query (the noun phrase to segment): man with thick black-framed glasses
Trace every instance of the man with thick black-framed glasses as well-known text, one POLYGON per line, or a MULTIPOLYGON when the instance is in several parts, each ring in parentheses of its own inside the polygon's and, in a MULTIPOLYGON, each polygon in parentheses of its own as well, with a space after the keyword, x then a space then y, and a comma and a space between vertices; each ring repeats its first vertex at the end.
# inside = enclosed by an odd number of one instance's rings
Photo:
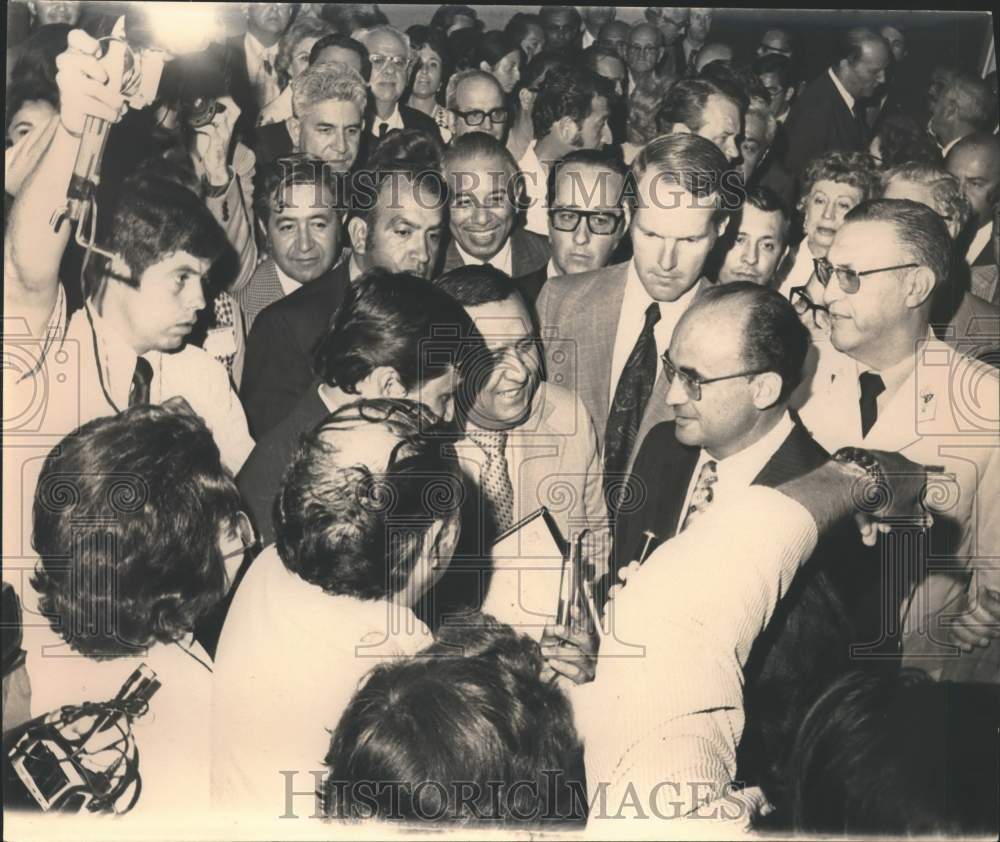
POLYGON ((512 111, 506 106, 504 91, 494 76, 484 71, 472 69, 456 73, 449 81, 446 93, 449 128, 454 138, 472 132, 481 132, 490 134, 501 143, 505 143, 512 119, 512 111))

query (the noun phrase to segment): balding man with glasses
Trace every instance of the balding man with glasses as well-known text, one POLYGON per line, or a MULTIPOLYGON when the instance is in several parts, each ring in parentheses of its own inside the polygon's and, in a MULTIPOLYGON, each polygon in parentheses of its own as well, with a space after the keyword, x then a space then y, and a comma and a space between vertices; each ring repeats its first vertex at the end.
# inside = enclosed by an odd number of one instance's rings
MULTIPOLYGON (((903 661, 941 679, 1000 681, 1000 646, 990 642, 1000 634, 1000 579, 995 560, 1000 553, 1000 510, 995 505, 1000 489, 1000 375, 937 339, 929 328, 934 291, 948 279, 952 245, 946 225, 937 211, 915 201, 882 199, 863 203, 848 213, 826 257, 815 261, 817 280, 824 288, 822 303, 828 310, 832 346, 840 354, 838 363, 813 380, 811 393, 800 412, 803 422, 828 451, 847 445, 897 451, 913 461, 944 467, 937 491, 953 502, 948 511, 939 515, 922 552, 917 542, 907 558, 913 588, 900 593, 903 661)), ((890 628, 885 628, 883 643, 894 645, 890 628)))
POLYGON ((505 143, 511 123, 511 110, 506 106, 504 91, 494 76, 484 71, 474 69, 458 72, 449 80, 446 92, 449 128, 455 138, 471 132, 482 132, 491 135, 501 143, 505 143))

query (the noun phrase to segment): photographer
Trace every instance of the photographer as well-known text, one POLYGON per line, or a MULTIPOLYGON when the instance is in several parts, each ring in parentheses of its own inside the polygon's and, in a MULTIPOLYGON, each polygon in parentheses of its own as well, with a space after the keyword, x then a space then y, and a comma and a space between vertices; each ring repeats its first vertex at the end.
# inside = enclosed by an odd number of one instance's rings
POLYGON ((227 469, 236 472, 252 447, 243 411, 224 369, 204 351, 184 343, 205 303, 203 282, 216 259, 226 248, 225 234, 200 199, 186 187, 153 174, 125 181, 106 246, 113 258, 93 261, 84 307, 70 315, 57 274, 73 225, 49 223, 64 212, 67 192, 88 115, 114 124, 128 108, 98 59, 99 43, 81 30, 70 32, 67 51, 57 57, 60 115, 47 132, 48 148, 22 183, 11 212, 5 244, 5 311, 30 338, 43 339, 31 349, 32 360, 13 373, 5 366, 6 385, 23 395, 66 382, 61 398, 46 392, 45 417, 38 422, 47 431, 62 434, 78 424, 117 412, 137 403, 160 403, 174 396, 182 396, 212 431, 227 469), (50 370, 68 364, 70 368, 50 377, 50 370))

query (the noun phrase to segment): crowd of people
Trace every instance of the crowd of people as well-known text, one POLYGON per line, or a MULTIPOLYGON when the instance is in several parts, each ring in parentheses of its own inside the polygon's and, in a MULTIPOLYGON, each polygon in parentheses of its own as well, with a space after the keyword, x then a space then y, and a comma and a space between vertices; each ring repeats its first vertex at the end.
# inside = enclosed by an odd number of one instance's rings
MULTIPOLYGON (((762 30, 750 55, 715 35, 712 9, 650 7, 631 25, 610 6, 544 6, 487 32, 473 6, 442 5, 425 24, 397 29, 391 4, 244 3, 239 32, 195 26, 198 3, 174 12, 193 47, 171 51, 145 108, 103 56, 114 21, 78 1, 10 2, 7 86, 4 269, 4 759, 40 804, 102 783, 87 759, 22 754, 47 713, 111 700, 138 666, 155 671, 160 689, 129 721, 142 783, 130 812, 161 820, 198 816, 346 822, 632 830, 622 819, 710 818, 730 828, 817 834, 996 834, 1000 825, 1000 153, 996 80, 918 53, 902 24, 846 22, 831 33, 829 63, 810 79, 797 30, 762 30), (542 509, 578 580, 567 607, 527 627, 483 611, 498 565, 518 564, 497 551, 542 509)), ((159 47, 145 17, 156 3, 131 3, 124 20, 132 75, 159 47)))

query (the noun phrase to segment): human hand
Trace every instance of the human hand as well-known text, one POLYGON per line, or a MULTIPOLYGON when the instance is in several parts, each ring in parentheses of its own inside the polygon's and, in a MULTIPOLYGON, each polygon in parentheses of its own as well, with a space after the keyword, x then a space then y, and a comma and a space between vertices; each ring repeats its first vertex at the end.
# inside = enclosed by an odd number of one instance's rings
POLYGON ((197 173, 204 176, 211 187, 219 187, 227 185, 231 177, 228 164, 229 149, 235 125, 242 112, 230 96, 224 96, 217 99, 220 107, 210 123, 195 130, 195 148, 191 155, 197 173))
POLYGON ((877 461, 883 481, 876 483, 866 477, 859 479, 852 491, 852 500, 854 504, 854 516, 860 530, 863 543, 873 547, 879 533, 887 533, 900 524, 919 525, 928 529, 934 521, 927 507, 934 502, 926 496, 928 468, 912 461, 898 453, 882 451, 870 451, 877 461))
POLYGON ((1000 637, 1000 593, 984 586, 976 588, 974 579, 959 601, 957 607, 959 616, 949 622, 949 630, 952 641, 965 652, 972 652, 974 647, 984 648, 989 646, 994 639, 1000 637))
POLYGON ((540 643, 545 666, 541 678, 551 680, 561 676, 574 684, 581 684, 593 681, 596 673, 596 661, 597 651, 595 639, 589 628, 585 618, 581 618, 576 608, 571 611, 571 623, 564 625, 546 624, 540 643))
POLYGON ((70 30, 67 39, 67 49, 56 58, 57 73, 56 80, 59 89, 60 109, 60 119, 65 129, 71 134, 78 136, 82 133, 87 117, 91 116, 113 123, 121 119, 127 108, 118 83, 113 85, 107 71, 100 61, 101 47, 98 41, 81 29, 70 30))

